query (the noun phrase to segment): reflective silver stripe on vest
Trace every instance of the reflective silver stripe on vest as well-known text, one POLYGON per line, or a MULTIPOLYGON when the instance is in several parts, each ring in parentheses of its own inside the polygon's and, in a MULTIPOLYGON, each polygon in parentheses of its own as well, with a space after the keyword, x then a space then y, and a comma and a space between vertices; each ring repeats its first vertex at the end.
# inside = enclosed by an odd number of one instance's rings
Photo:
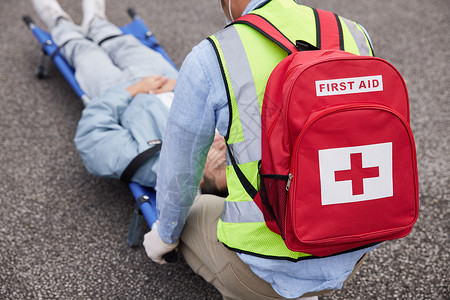
POLYGON ((366 36, 364 34, 353 21, 349 20, 345 18, 341 17, 341 18, 345 23, 353 37, 360 53, 358 54, 363 55, 370 56, 370 49, 368 45, 367 44, 366 36))
MULTIPOLYGON (((260 160, 261 156, 261 117, 255 84, 248 59, 246 54, 240 37, 236 29, 232 26, 220 32, 215 35, 220 45, 229 75, 232 87, 237 103, 244 138, 244 142, 235 143, 229 145, 238 164, 242 164, 260 160)), ((226 164, 231 165, 229 158, 226 164)))
POLYGON ((258 207, 253 201, 237 202, 225 201, 224 206, 223 212, 221 218, 223 222, 232 223, 248 223, 261 222, 265 222, 263 215, 261 211, 258 207))

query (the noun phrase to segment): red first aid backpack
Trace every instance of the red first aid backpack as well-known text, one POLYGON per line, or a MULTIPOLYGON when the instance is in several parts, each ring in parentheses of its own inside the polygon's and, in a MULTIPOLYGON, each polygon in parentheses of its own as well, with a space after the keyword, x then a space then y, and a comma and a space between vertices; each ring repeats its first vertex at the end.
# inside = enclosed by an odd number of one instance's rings
MULTIPOLYGON (((272 231, 281 235, 289 249, 319 256, 326 256, 383 241, 400 238, 408 235, 418 216, 418 176, 414 140, 409 124, 409 108, 407 91, 404 81, 398 71, 389 63, 379 58, 355 55, 339 50, 322 50, 300 51, 266 20, 256 15, 249 14, 238 19, 252 25, 280 45, 290 50, 291 54, 277 65, 267 83, 262 109, 261 127, 262 131, 261 186, 255 200, 262 211, 267 225, 272 231)), ((339 38, 327 33, 327 28, 322 25, 322 48, 339 48, 339 38)), ((321 10, 321 24, 336 23, 335 15, 321 10)))

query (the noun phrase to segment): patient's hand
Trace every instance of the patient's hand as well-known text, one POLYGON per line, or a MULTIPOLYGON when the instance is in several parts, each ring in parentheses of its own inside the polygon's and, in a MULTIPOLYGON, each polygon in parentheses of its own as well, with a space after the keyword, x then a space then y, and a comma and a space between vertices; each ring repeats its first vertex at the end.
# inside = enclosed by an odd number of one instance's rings
POLYGON ((169 79, 161 86, 149 92, 150 93, 158 94, 163 93, 170 92, 174 90, 176 82, 176 79, 169 79))
POLYGON ((148 76, 136 83, 128 87, 127 90, 133 97, 140 93, 148 93, 157 94, 172 91, 174 88, 176 80, 174 79, 169 79, 168 77, 158 76, 148 76))

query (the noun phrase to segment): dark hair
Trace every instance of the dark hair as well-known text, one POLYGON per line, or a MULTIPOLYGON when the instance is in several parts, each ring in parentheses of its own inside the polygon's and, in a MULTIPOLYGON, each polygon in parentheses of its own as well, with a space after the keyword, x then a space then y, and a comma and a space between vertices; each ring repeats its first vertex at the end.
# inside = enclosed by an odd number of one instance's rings
POLYGON ((201 186, 200 187, 200 192, 203 194, 212 194, 221 197, 227 197, 228 195, 228 190, 226 185, 222 190, 218 189, 215 179, 210 177, 204 176, 203 182, 201 186))

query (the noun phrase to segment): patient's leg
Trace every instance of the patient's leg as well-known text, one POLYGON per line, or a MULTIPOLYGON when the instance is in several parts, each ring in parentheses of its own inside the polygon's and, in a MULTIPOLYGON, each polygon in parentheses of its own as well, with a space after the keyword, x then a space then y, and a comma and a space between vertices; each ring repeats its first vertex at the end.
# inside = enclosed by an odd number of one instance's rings
POLYGON ((155 75, 160 75, 167 76, 171 78, 176 78, 177 72, 175 68, 159 53, 143 45, 138 39, 131 35, 122 35, 120 29, 105 19, 97 18, 91 22, 87 37, 100 44, 103 49, 107 52, 115 64, 122 69, 127 71, 127 73, 133 77, 129 79, 139 79, 146 76, 155 75))
POLYGON ((107 53, 95 43, 85 38, 79 26, 66 19, 60 19, 51 31, 52 37, 56 44, 60 46, 63 45, 60 52, 66 60, 75 70, 75 77, 83 91, 91 98, 102 95, 106 90, 113 86, 125 81, 126 79, 122 70, 113 63, 107 53))

